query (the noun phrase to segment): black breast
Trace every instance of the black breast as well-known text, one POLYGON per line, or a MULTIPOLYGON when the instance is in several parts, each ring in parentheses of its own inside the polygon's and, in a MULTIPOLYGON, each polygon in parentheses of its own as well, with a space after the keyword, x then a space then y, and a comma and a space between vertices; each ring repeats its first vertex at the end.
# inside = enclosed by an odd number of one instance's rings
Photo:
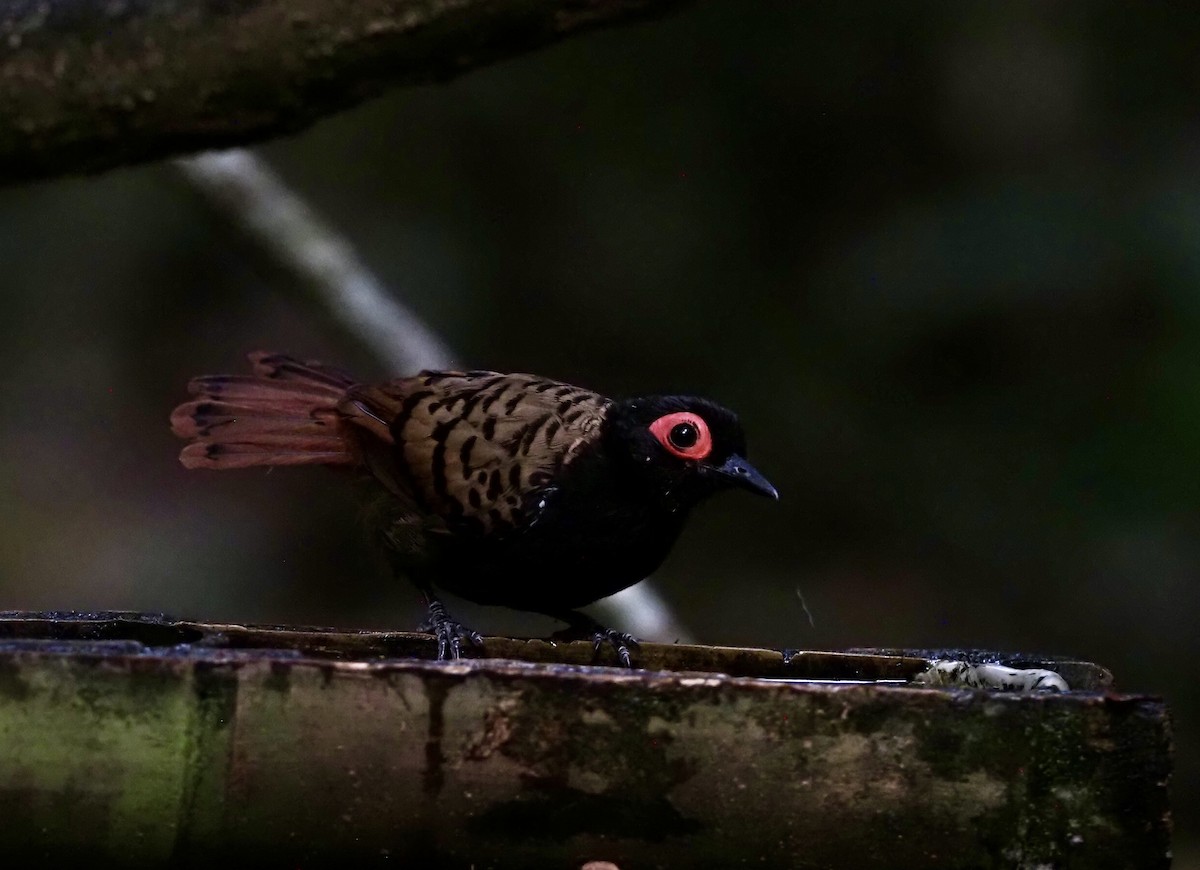
POLYGON ((461 537, 447 544, 433 581, 454 593, 479 603, 503 605, 533 611, 552 612, 581 607, 643 580, 662 564, 682 529, 687 510, 671 510, 633 485, 601 456, 581 457, 545 489, 530 494, 524 513, 529 519, 522 527, 502 536, 461 537))

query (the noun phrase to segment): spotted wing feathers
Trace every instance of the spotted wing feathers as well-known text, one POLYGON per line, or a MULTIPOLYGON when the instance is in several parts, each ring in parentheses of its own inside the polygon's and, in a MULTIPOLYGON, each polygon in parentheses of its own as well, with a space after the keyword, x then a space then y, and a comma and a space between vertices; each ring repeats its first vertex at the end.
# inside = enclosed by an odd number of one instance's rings
POLYGON ((175 433, 191 442, 180 453, 184 466, 222 469, 255 466, 318 464, 365 467, 395 498, 395 513, 403 521, 431 531, 464 523, 486 532, 520 525, 530 497, 544 490, 598 433, 610 402, 589 390, 526 374, 502 374, 488 371, 428 372, 375 386, 358 385, 338 369, 277 354, 251 353, 253 374, 199 377, 188 385, 195 398, 177 407, 170 418, 175 433))
POLYGON ((354 388, 339 407, 345 419, 377 435, 389 437, 415 490, 430 511, 450 520, 462 519, 488 532, 519 524, 526 496, 547 486, 562 467, 570 462, 588 442, 598 436, 609 401, 591 391, 530 375, 473 371, 469 372, 427 372, 379 386, 354 388))

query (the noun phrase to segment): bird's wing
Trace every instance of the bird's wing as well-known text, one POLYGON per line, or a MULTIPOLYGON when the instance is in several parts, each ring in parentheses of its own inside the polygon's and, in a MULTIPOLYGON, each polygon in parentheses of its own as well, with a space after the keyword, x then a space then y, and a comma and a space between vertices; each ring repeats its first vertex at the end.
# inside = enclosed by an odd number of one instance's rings
POLYGON ((558 471, 575 458, 583 447, 598 436, 610 401, 592 391, 531 375, 472 371, 468 372, 428 372, 376 386, 352 388, 339 409, 345 419, 393 445, 403 488, 413 490, 429 511, 453 525, 466 524, 486 533, 521 524, 525 498, 551 484, 558 471))

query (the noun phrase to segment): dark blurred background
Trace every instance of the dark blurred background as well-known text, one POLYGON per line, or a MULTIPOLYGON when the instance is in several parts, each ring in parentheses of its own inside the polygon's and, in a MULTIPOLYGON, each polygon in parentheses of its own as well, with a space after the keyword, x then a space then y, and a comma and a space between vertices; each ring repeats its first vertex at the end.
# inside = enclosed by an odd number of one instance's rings
MULTIPOLYGON (((471 366, 533 371, 617 393, 680 389, 711 395, 742 412, 755 461, 783 493, 778 505, 730 494, 702 509, 656 581, 696 638, 708 643, 815 647, 956 645, 1082 656, 1112 668, 1121 689, 1165 694, 1176 716, 1178 867, 1200 867, 1200 693, 1190 667, 1199 654, 1200 506, 1200 18, 1145 4, 804 4, 723 0, 640 26, 600 32, 436 86, 400 90, 260 150, 350 240, 388 286, 431 323, 471 366)), ((165 164, 0 191, 0 407, 0 608, 136 608, 194 618, 411 628, 421 616, 414 594, 391 579, 358 527, 355 497, 336 475, 315 469, 213 475, 183 471, 165 419, 193 374, 243 369, 245 351, 261 347, 326 358, 374 378, 385 373, 165 164)), ((512 617, 490 610, 475 621, 487 633, 521 628, 512 617)))

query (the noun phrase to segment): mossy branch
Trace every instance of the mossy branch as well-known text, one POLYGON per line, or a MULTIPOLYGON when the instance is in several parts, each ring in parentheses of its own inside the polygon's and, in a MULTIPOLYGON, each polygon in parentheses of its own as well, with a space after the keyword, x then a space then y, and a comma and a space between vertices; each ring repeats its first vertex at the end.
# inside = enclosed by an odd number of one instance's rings
POLYGON ((247 144, 302 128, 320 117, 358 103, 391 85, 444 79, 492 60, 512 56, 590 28, 656 14, 681 4, 679 0, 262 0, 9 0, 0 11, 0 183, 89 171, 202 150, 247 144))

